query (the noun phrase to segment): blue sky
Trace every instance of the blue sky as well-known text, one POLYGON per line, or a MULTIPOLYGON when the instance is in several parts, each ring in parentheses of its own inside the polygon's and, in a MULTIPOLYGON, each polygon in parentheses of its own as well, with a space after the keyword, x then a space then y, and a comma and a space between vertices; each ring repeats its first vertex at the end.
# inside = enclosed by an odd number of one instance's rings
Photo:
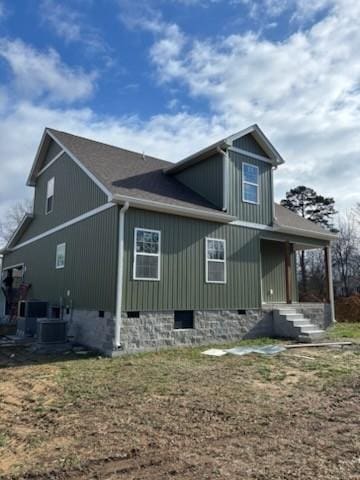
POLYGON ((0 159, 2 170, 0 181, 0 214, 13 203, 32 194, 24 185, 44 126, 50 126, 176 161, 199 148, 254 123, 258 123, 288 162, 276 174, 277 199, 289 188, 303 182, 323 194, 334 196, 341 210, 349 209, 359 200, 360 159, 359 117, 360 109, 360 35, 358 24, 360 6, 357 0, 164 0, 139 1, 135 0, 0 0, 0 159))

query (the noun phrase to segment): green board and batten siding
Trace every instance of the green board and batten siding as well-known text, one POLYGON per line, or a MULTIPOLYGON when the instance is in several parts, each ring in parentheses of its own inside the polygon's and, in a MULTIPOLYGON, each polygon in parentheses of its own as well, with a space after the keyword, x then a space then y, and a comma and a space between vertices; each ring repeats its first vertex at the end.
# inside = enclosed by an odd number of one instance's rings
POLYGON ((50 166, 38 177, 35 191, 34 212, 35 217, 19 241, 19 243, 25 241, 54 227, 83 214, 102 205, 107 202, 107 196, 82 170, 65 152, 57 161, 50 166), (45 210, 47 183, 53 176, 55 178, 54 193, 54 207, 52 212, 46 215, 45 210))
MULTIPOLYGON (((125 217, 123 311, 151 311, 193 309, 228 309, 257 308, 261 307, 260 288, 260 240, 263 232, 257 230, 135 209, 129 209, 125 217), (133 280, 133 264, 134 230, 137 226, 161 230, 161 281, 143 281, 133 280), (209 284, 205 282, 205 237, 222 238, 226 239, 227 257, 227 284, 209 284)), ((115 311, 117 254, 117 229, 118 207, 114 206, 106 211, 5 255, 4 267, 25 261, 26 267, 25 281, 32 284, 31 298, 45 299, 58 304, 61 296, 66 304, 72 300, 74 308, 115 311), (66 258, 65 269, 55 270, 56 245, 66 241, 66 258)), ((278 282, 285 281, 283 258, 279 261, 278 282)), ((289 241, 297 239, 290 237, 289 241)))
MULTIPOLYGON (((261 308, 261 256, 260 243, 265 235, 270 240, 279 240, 276 244, 276 256, 268 258, 271 264, 267 268, 265 282, 275 290, 278 297, 276 301, 285 301, 285 275, 284 240, 294 243, 306 243, 306 239, 296 236, 240 227, 233 225, 225 225, 177 216, 135 209, 129 209, 125 217, 123 311, 149 311, 199 309, 199 310, 261 308), (134 228, 156 229, 161 231, 161 270, 160 281, 151 281, 133 280, 134 242, 134 228), (227 284, 208 284, 205 280, 205 237, 225 239, 227 252, 227 284), (273 282, 273 273, 276 272, 276 278, 273 282)), ((292 257, 293 271, 292 294, 294 302, 298 300, 296 281, 295 258, 294 253, 292 257)), ((327 243, 323 241, 311 239, 311 243, 321 247, 327 243)), ((265 300, 275 302, 274 297, 265 300)))
POLYGON ((260 256, 258 232, 253 230, 153 212, 130 209, 126 215, 125 224, 123 310, 134 310, 229 309, 256 307, 260 305, 260 256), (133 280, 133 264, 134 230, 137 227, 161 230, 161 281, 143 281, 133 280), (227 257, 227 284, 209 284, 205 282, 205 237, 226 239, 227 257))
POLYGON ((118 207, 114 206, 105 211, 25 246, 5 255, 4 262, 4 268, 24 262, 26 266, 24 281, 31 284, 30 298, 45 300, 58 305, 62 296, 65 306, 72 302, 74 309, 115 311, 118 231, 118 207), (57 245, 66 242, 66 249, 65 268, 56 270, 55 266, 57 245), (71 296, 66 296, 69 289, 71 296))
POLYGON ((192 166, 174 175, 179 181, 193 190, 205 198, 218 208, 222 210, 223 204, 223 162, 221 154, 217 154, 192 166))
MULTIPOLYGON (((118 232, 118 207, 115 205, 107 210, 6 254, 4 260, 4 267, 24 263, 26 267, 24 281, 31 284, 30 297, 49 301, 58 305, 61 297, 67 306, 72 302, 73 307, 79 309, 115 311, 115 304, 118 232), (56 253, 56 246, 61 243, 66 243, 65 269, 55 269, 56 253), (70 296, 66 295, 70 290, 70 296)), ((65 152, 37 178, 34 206, 34 218, 22 236, 17 241, 17 245, 30 240, 34 237, 107 203, 107 196, 65 152), (53 176, 55 178, 54 199, 54 207, 52 212, 46 215, 45 210, 47 183, 53 176)), ((43 163, 46 165, 60 152, 60 148, 52 141, 43 163)))
POLYGON ((252 158, 234 151, 229 151, 229 214, 237 217, 243 221, 267 225, 271 225, 273 221, 273 211, 272 204, 273 200, 271 174, 271 164, 258 160, 252 158), (242 196, 242 163, 246 163, 257 166, 259 170, 259 204, 253 204, 244 202, 242 196))
MULTIPOLYGON (((261 240, 261 266, 262 288, 262 301, 268 303, 277 303, 286 302, 285 257, 285 246, 284 242, 280 242, 265 240, 261 240), (274 293, 270 293, 271 289, 274 293)), ((296 262, 295 251, 291 255, 291 259, 292 273, 293 275, 291 283, 292 289, 292 300, 296 302, 298 299, 298 295, 296 275, 296 262)))
POLYGON ((43 168, 52 161, 52 159, 58 155, 62 150, 62 149, 57 143, 52 140, 50 143, 48 148, 43 162, 42 167, 43 168))
MULTIPOLYGON (((229 152, 229 203, 228 213, 239 218, 243 221, 267 225, 271 225, 273 221, 273 210, 272 203, 273 201, 271 164, 231 150, 229 152), (259 204, 254 204, 248 203, 243 201, 242 182, 242 167, 243 163, 247 163, 257 166, 259 170, 259 204)), ((218 154, 189 167, 175 175, 178 180, 201 195, 220 209, 222 208, 224 203, 223 194, 223 164, 222 155, 218 154)), ((234 141, 233 145, 253 153, 265 156, 266 154, 256 142, 250 134, 240 139, 234 141)))
POLYGON ((265 151, 264 151, 251 134, 247 134, 247 135, 241 137, 233 141, 233 146, 240 149, 245 150, 258 155, 269 158, 265 151))
POLYGON ((269 303, 277 303, 286 301, 285 274, 284 244, 280 242, 265 241, 261 240, 261 265, 262 287, 262 301, 269 303))

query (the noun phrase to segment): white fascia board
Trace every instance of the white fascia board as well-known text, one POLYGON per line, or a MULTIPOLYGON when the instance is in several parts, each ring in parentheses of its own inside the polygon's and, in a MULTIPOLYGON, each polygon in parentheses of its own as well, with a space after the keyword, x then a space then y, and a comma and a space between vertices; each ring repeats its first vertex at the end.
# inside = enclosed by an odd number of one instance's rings
POLYGON ((324 233, 316 232, 311 231, 295 227, 284 226, 279 224, 274 225, 274 232, 293 234, 321 240, 334 241, 338 238, 338 235, 325 232, 324 233))
POLYGON ((275 231, 273 227, 268 225, 261 224, 243 221, 239 220, 235 220, 230 223, 230 225, 234 225, 235 226, 249 228, 258 230, 275 231))
POLYGON ((219 141, 196 152, 174 164, 173 166, 165 168, 164 173, 172 174, 182 170, 184 166, 185 168, 193 164, 191 163, 197 163, 202 160, 207 158, 211 152, 216 153, 218 148, 227 148, 227 143, 225 138, 219 141), (200 156, 200 160, 199 159, 200 156))
POLYGON ((197 163, 198 159, 202 157, 206 158, 206 155, 214 151, 219 147, 227 148, 232 147, 233 141, 253 132, 257 140, 264 149, 264 150, 268 152, 271 158, 268 158, 259 156, 263 160, 265 159, 274 165, 278 165, 284 163, 284 160, 256 123, 228 137, 226 137, 217 142, 194 153, 178 162, 172 166, 164 169, 164 172, 171 174, 181 170, 186 167, 192 165, 192 163, 197 163))
POLYGON ((23 218, 16 229, 11 236, 4 249, 6 252, 10 247, 10 246, 16 237, 23 227, 24 223, 29 219, 31 219, 33 218, 33 214, 25 213, 23 218))
POLYGON ((292 227, 287 227, 276 224, 273 226, 265 225, 237 220, 230 223, 230 225, 254 229, 259 230, 268 231, 276 233, 282 233, 296 235, 308 238, 312 238, 322 240, 326 240, 330 241, 335 239, 336 241, 337 235, 325 233, 324 234, 320 233, 292 227))
POLYGON ((58 140, 54 134, 53 134, 48 130, 46 130, 46 132, 64 151, 86 174, 107 196, 108 197, 108 201, 111 201, 112 195, 112 194, 95 175, 91 173, 73 153, 69 150, 58 140))
POLYGON ((23 267, 25 266, 24 262, 22 262, 17 264, 16 264, 5 267, 2 270, 4 271, 16 268, 23 267))
POLYGON ((82 221, 88 218, 104 211, 115 206, 115 203, 107 203, 96 208, 81 215, 70 220, 36 236, 11 248, 8 248, 7 251, 14 251, 55 233, 63 229, 73 225, 82 221))
POLYGON ((44 144, 47 134, 47 130, 45 129, 43 133, 33 162, 26 184, 28 186, 34 186, 34 181, 33 183, 32 178, 35 172, 36 167, 38 162, 39 156, 44 144))
POLYGON ((241 130, 230 136, 226 138, 226 142, 230 145, 231 145, 233 141, 246 135, 253 132, 255 129, 256 125, 255 124, 241 130))
POLYGON ((241 154, 250 158, 252 158, 263 162, 268 163, 274 166, 277 165, 276 163, 269 158, 259 155, 237 147, 230 146, 228 149, 230 151, 241 154))
POLYGON ((129 202, 130 206, 136 208, 153 211, 157 211, 170 214, 212 221, 222 223, 229 223, 237 218, 220 212, 209 212, 194 208, 167 204, 160 202, 117 194, 113 195, 113 201, 117 203, 122 203, 129 202))
POLYGON ((259 143, 270 156, 274 161, 272 162, 278 165, 284 163, 284 160, 279 153, 265 135, 257 124, 255 124, 227 138, 229 145, 232 145, 233 141, 246 135, 252 133, 255 135, 256 139, 259 143))
POLYGON ((301 243, 290 239, 288 237, 282 238, 276 238, 269 236, 266 235, 266 233, 264 233, 260 235, 260 239, 263 240, 267 240, 280 243, 287 243, 287 242, 291 243, 296 247, 295 251, 301 250, 314 249, 319 249, 324 248, 324 245, 320 245, 318 244, 312 243, 311 238, 306 238, 304 237, 301 241, 301 243))
POLYGON ((36 176, 37 178, 41 175, 52 165, 65 153, 64 150, 61 150, 54 158, 39 171, 36 176))

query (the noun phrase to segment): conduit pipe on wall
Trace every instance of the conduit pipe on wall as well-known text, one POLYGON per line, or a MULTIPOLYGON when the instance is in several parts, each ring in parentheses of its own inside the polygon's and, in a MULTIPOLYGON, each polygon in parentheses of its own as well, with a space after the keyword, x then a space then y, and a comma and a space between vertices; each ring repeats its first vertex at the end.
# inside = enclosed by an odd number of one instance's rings
POLYGON ((117 276, 117 282, 116 303, 115 326, 114 345, 114 349, 119 349, 121 346, 121 326, 122 304, 123 276, 123 265, 124 243, 124 226, 125 214, 129 207, 129 202, 125 202, 119 212, 118 235, 118 253, 117 276))

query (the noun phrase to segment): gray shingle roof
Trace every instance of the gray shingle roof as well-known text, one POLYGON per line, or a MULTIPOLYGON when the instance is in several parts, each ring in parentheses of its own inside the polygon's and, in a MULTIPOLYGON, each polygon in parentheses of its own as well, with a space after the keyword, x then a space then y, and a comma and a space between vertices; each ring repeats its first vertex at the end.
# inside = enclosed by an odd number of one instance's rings
POLYGON ((52 129, 48 130, 113 194, 118 194, 180 206, 200 209, 206 211, 218 211, 215 206, 171 176, 164 174, 163 170, 173 164, 169 162, 131 151, 52 129))
POLYGON ((302 217, 298 215, 286 208, 276 203, 275 204, 275 210, 276 222, 279 226, 287 228, 293 228, 306 231, 310 233, 324 235, 328 234, 331 235, 331 232, 330 232, 319 225, 302 217))
MULTIPOLYGON (((216 207, 192 190, 179 182, 172 176, 165 174, 163 170, 175 164, 160 159, 124 149, 52 129, 46 129, 65 147, 113 194, 118 194, 148 200, 160 202, 171 205, 194 208, 207 212, 220 212, 216 207)), ((309 236, 316 234, 325 235, 331 233, 320 226, 299 216, 278 204, 275 204, 276 223, 281 227, 298 229, 303 231, 303 236, 307 231, 309 236)))

